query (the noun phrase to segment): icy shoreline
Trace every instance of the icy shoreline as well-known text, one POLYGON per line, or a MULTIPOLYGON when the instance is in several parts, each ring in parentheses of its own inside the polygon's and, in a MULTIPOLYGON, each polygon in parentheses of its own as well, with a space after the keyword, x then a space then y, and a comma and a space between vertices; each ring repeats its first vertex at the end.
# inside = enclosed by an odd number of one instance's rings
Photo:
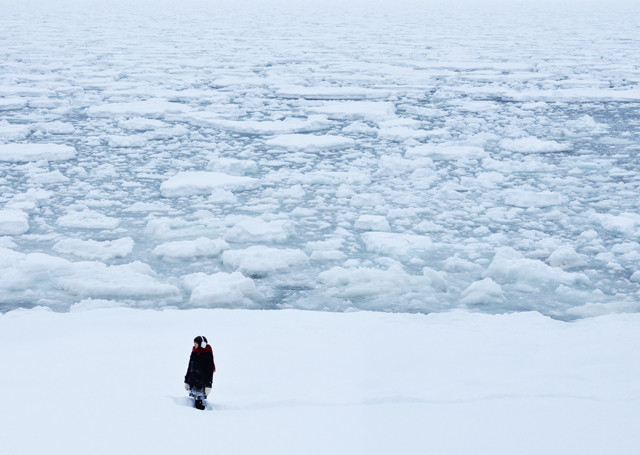
POLYGON ((190 310, 153 310, 110 309, 58 314, 44 309, 15 310, 0 316, 0 400, 3 404, 0 422, 3 451, 25 455, 55 452, 74 454, 152 453, 156 455, 195 452, 211 445, 221 454, 277 453, 282 454, 426 453, 525 454, 633 454, 640 443, 640 368, 636 359, 640 338, 640 315, 608 315, 564 324, 532 312, 493 316, 459 311, 425 316, 371 312, 337 313, 296 311, 190 310), (182 383, 193 336, 205 334, 212 344, 218 368, 208 411, 198 411, 190 407, 182 383))

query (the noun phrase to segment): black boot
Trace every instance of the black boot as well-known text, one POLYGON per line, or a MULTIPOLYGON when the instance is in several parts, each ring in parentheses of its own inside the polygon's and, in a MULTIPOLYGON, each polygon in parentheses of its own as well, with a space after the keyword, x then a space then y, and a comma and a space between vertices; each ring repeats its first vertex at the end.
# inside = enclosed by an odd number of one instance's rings
POLYGON ((205 408, 205 407, 201 399, 196 399, 195 402, 195 408, 199 409, 200 410, 204 410, 205 408))

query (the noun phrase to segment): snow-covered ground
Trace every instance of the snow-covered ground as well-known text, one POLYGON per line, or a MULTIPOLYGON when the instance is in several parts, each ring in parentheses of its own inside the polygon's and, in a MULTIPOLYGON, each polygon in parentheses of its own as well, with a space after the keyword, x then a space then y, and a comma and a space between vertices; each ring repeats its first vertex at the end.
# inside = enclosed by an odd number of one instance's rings
POLYGON ((0 311, 42 305, 61 310, 89 298, 117 301, 140 307, 299 308, 325 310, 361 309, 428 313, 462 307, 489 313, 532 309, 562 319, 640 310, 640 160, 640 67, 639 2, 447 1, 342 0, 338 1, 59 0, 49 2, 0 0, 0 311))
POLYGON ((84 311, 78 306, 71 313, 56 313, 42 309, 16 310, 0 315, 0 437, 3 454, 147 454, 206 453, 231 454, 543 454, 635 454, 640 444, 640 365, 637 360, 640 343, 640 315, 608 315, 566 323, 531 312, 497 316, 463 312, 419 315, 366 312, 341 313, 301 311, 191 310, 154 310, 112 309, 84 311), (208 411, 191 408, 182 384, 194 336, 205 334, 214 348, 217 369, 208 411))

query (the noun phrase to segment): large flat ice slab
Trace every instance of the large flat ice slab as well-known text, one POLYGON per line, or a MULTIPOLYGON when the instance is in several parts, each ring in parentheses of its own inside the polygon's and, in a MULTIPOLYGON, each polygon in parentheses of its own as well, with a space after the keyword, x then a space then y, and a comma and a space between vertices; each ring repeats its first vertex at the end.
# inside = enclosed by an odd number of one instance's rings
POLYGON ((12 143, 10 144, 0 144, 0 161, 17 162, 26 162, 43 160, 56 161, 60 161, 72 159, 76 157, 76 149, 71 146, 59 144, 44 144, 40 143, 36 144, 26 143, 12 143))
POLYGON ((255 308, 257 304, 263 299, 263 296, 257 288, 253 280, 238 272, 229 273, 222 272, 209 275, 202 273, 198 273, 182 277, 183 286, 188 289, 191 293, 188 304, 196 307, 217 308, 255 308))
POLYGON ((4 120, 0 120, 0 141, 4 142, 9 141, 24 140, 31 132, 30 128, 24 125, 16 124, 10 124, 4 120))
POLYGON ((91 117, 100 117, 104 118, 119 117, 143 117, 160 118, 167 114, 182 113, 190 109, 181 103, 172 102, 162 99, 150 99, 143 101, 137 101, 121 103, 112 103, 92 106, 87 109, 87 115, 91 117))
POLYGON ((409 148, 405 153, 406 158, 416 158, 427 157, 434 160, 442 160, 447 161, 451 160, 482 159, 489 156, 482 147, 464 145, 448 144, 427 144, 409 148))
POLYGON ((505 150, 513 152, 526 153, 549 153, 569 151, 572 149, 571 144, 559 142, 552 140, 544 140, 534 137, 523 137, 516 139, 503 139, 500 143, 500 147, 505 150))
POLYGON ((389 300, 397 299, 399 295, 408 294, 418 297, 422 300, 426 300, 437 291, 432 287, 433 279, 425 275, 414 275, 407 272, 398 267, 391 267, 387 269, 368 267, 361 267, 347 268, 337 266, 319 273, 318 278, 319 282, 327 286, 327 292, 329 296, 342 298, 350 300, 367 299, 366 304, 370 310, 378 310, 384 307, 389 300))
POLYGON ((330 118, 343 119, 358 119, 383 120, 393 116, 396 109, 394 103, 382 101, 327 101, 320 105, 307 108, 307 111, 316 113, 325 114, 330 118))
POLYGON ((5 235, 19 235, 29 231, 29 220, 28 216, 25 212, 18 210, 0 210, 0 236, 5 235))
POLYGON ((391 95, 390 90, 365 88, 356 86, 349 87, 345 86, 337 87, 315 87, 291 86, 285 88, 279 89, 277 93, 279 97, 291 99, 303 98, 313 100, 360 100, 385 98, 391 95))
POLYGON ((179 290, 171 284, 163 283, 157 279, 154 271, 146 264, 139 262, 110 266, 100 262, 87 261, 75 262, 43 253, 23 253, 5 248, 0 248, 0 298, 5 300, 25 298, 37 293, 39 298, 51 301, 66 300, 77 298, 95 298, 143 301, 155 300, 155 304, 174 302, 180 298, 179 290))
POLYGON ((325 150, 341 149, 343 148, 352 147, 355 143, 353 139, 341 136, 333 135, 288 134, 286 134, 264 141, 268 147, 280 148, 292 151, 300 151, 315 152, 325 150))
POLYGON ((303 251, 295 249, 273 248, 262 246, 253 246, 248 248, 239 250, 228 250, 223 253, 222 258, 224 265, 231 269, 237 270, 250 276, 262 276, 270 274, 286 272, 305 267, 309 265, 309 258, 303 251))
POLYGON ((193 240, 187 240, 168 242, 159 245, 153 249, 152 254, 156 256, 171 260, 192 260, 197 258, 210 257, 219 257, 223 251, 230 247, 223 239, 212 239, 201 237, 193 240))
POLYGON ((247 217, 239 220, 234 226, 229 229, 225 235, 227 241, 239 243, 268 242, 283 242, 289 239, 295 232, 295 222, 288 220, 278 220, 268 221, 258 218, 247 217))
POLYGON ((259 181, 254 178, 242 176, 233 176, 217 172, 195 171, 181 172, 165 181, 160 186, 160 191, 163 196, 168 197, 180 197, 211 193, 218 188, 238 190, 255 187, 259 181))
POLYGON ((105 261, 117 258, 123 258, 129 255, 133 250, 135 243, 133 239, 128 237, 118 239, 103 241, 75 239, 76 238, 68 238, 60 240, 53 245, 53 250, 58 253, 71 255, 85 259, 89 259, 105 261))
POLYGON ((57 221, 58 225, 65 228, 88 229, 114 229, 119 226, 120 220, 117 218, 111 217, 97 211, 86 209, 81 211, 71 210, 65 215, 61 216, 57 221))
POLYGON ((433 243, 430 237, 419 235, 402 233, 384 232, 368 232, 361 235, 368 250, 381 254, 391 256, 405 256, 409 254, 419 254, 433 247, 433 243))
POLYGON ((260 121, 254 120, 233 120, 225 119, 205 111, 206 112, 195 112, 187 114, 181 117, 183 119, 194 125, 220 129, 246 134, 257 135, 265 135, 309 132, 321 130, 329 128, 332 124, 325 116, 319 115, 311 116, 306 119, 290 118, 269 121, 265 120, 260 121))

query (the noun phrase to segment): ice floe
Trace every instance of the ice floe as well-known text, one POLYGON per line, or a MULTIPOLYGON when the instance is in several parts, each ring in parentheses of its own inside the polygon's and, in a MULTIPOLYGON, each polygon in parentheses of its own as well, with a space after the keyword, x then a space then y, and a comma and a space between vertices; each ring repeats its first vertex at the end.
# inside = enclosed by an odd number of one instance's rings
POLYGON ((207 165, 207 170, 233 175, 244 175, 258 172, 259 168, 258 164, 254 161, 250 160, 242 160, 233 158, 219 157, 211 159, 207 165))
POLYGON ((352 304, 364 309, 379 309, 386 306, 393 309, 393 299, 399 295, 409 293, 416 301, 417 307, 429 301, 429 294, 436 292, 431 285, 432 281, 429 277, 418 275, 411 275, 400 269, 394 268, 388 270, 366 267, 346 268, 337 266, 319 273, 318 278, 320 282, 327 287, 327 293, 334 296, 352 300, 352 304), (363 300, 360 304, 355 304, 354 299, 363 300))
POLYGON ((163 99, 150 99, 145 101, 139 101, 120 103, 112 103, 93 106, 89 107, 86 112, 88 116, 109 118, 114 117, 139 117, 162 118, 165 114, 180 113, 187 111, 188 107, 180 103, 171 102, 163 99))
POLYGON ((206 113, 195 112, 183 117, 193 124, 231 131, 239 133, 258 135, 267 135, 310 132, 327 129, 332 125, 332 122, 328 121, 326 116, 319 115, 311 116, 307 119, 289 118, 278 120, 269 121, 265 120, 261 121, 251 120, 231 120, 215 117, 210 114, 206 113))
POLYGON ((18 210, 0 210, 0 235, 18 235, 23 234, 29 230, 29 218, 26 212, 18 210))
POLYGON ((53 121, 51 122, 46 122, 36 123, 30 126, 31 130, 45 133, 59 135, 63 135, 72 134, 76 132, 75 127, 70 123, 59 121, 53 121))
POLYGON ((601 214, 592 212, 589 216, 606 230, 617 234, 632 238, 640 238, 640 213, 634 213, 626 212, 615 215, 610 213, 601 214))
POLYGON ((0 111, 18 110, 23 108, 27 105, 27 101, 25 99, 18 97, 12 97, 8 98, 4 98, 0 99, 0 111))
POLYGON ((175 286, 157 281, 155 272, 146 264, 136 262, 120 265, 108 266, 100 262, 73 262, 62 258, 41 253, 23 253, 0 247, 0 294, 5 299, 23 298, 37 293, 40 299, 59 300, 63 301, 71 296, 86 298, 116 298, 149 301, 156 298, 159 303, 179 300, 180 296, 179 291, 175 286))
POLYGON ((425 144, 407 149, 404 155, 408 158, 415 158, 426 157, 435 160, 454 160, 475 159, 480 160, 489 156, 482 147, 449 144, 425 144))
MULTIPOLYGON (((23 140, 31 133, 31 129, 25 125, 15 124, 11 124, 4 120, 0 120, 0 140, 5 141, 18 141, 23 140)), ((0 159, 2 159, 1 155, 0 159)))
POLYGON ((396 109, 394 103, 388 102, 362 101, 328 101, 320 105, 307 107, 306 110, 310 112, 325 114, 330 118, 337 119, 364 119, 375 120, 385 119, 393 115, 396 109))
POLYGON ((578 283, 585 284, 589 284, 589 279, 584 273, 566 272, 558 267, 552 267, 539 260, 527 258, 519 252, 509 247, 502 247, 497 250, 493 259, 484 274, 485 276, 494 279, 497 283, 512 284, 522 284, 536 286, 565 284, 569 285, 578 283))
POLYGON ((147 144, 147 140, 145 137, 137 135, 128 135, 124 136, 109 136, 107 142, 110 147, 123 148, 142 147, 147 144))
POLYGON ((67 213, 56 220, 58 225, 65 228, 88 229, 115 229, 120 223, 120 219, 108 216, 96 211, 88 209, 80 211, 72 210, 67 213))
POLYGON ((181 172, 163 182, 160 186, 161 194, 165 197, 178 197, 191 196, 201 194, 210 194, 215 190, 220 188, 227 189, 243 189, 255 187, 259 184, 258 180, 254 178, 243 176, 234 176, 218 172, 194 171, 188 172, 181 172))
POLYGON ((565 269, 586 266, 588 263, 586 255, 578 254, 572 246, 568 245, 564 245, 553 251, 553 253, 547 258, 547 262, 553 267, 559 267, 565 269))
POLYGON ((276 220, 268 221, 258 218, 242 218, 231 227, 224 236, 225 240, 236 243, 263 242, 283 242, 290 238, 295 231, 295 222, 288 220, 276 220))
POLYGON ((525 153, 546 153, 563 152, 572 150, 571 144, 558 142, 553 140, 542 140, 535 137, 523 137, 516 139, 503 139, 500 143, 500 147, 505 150, 512 152, 525 153))
POLYGON ((355 228, 361 230, 376 231, 380 231, 387 232, 391 230, 388 220, 385 216, 375 215, 362 215, 355 221, 354 226, 355 228))
POLYGON ((486 278, 482 280, 474 282, 467 287, 462 293, 460 302, 468 305, 491 304, 499 304, 505 302, 505 297, 501 286, 490 278, 486 278))
POLYGON ((367 250, 385 255, 394 256, 405 256, 411 254, 419 254, 433 247, 433 243, 430 237, 418 235, 388 232, 369 232, 362 234, 367 250))
POLYGON ((222 255, 222 262, 226 267, 240 272, 246 275, 257 277, 279 272, 286 272, 304 267, 309 265, 309 258, 303 251, 295 249, 278 248, 274 248, 262 246, 253 246, 248 248, 240 250, 227 250, 222 255))
POLYGON ((280 148, 293 151, 319 152, 317 151, 340 149, 352 147, 355 143, 353 139, 341 136, 331 135, 292 134, 286 134, 264 141, 268 147, 280 148))
POLYGON ((17 162, 26 162, 43 160, 56 161, 69 160, 76 157, 76 149, 71 146, 59 144, 25 143, 11 143, 9 144, 0 144, 0 161, 17 162))
POLYGON ((359 87, 348 87, 344 86, 334 87, 314 87, 291 86, 282 88, 277 91, 277 95, 282 98, 286 98, 295 99, 300 98, 312 100, 354 100, 377 99, 389 97, 390 92, 386 90, 381 90, 359 87))
POLYGON ((517 189, 507 191, 504 198, 505 205, 527 208, 530 207, 547 207, 559 205, 566 202, 566 197, 559 193, 548 191, 533 191, 521 189, 517 189))
POLYGON ((202 237, 194 240, 186 240, 163 243, 153 249, 152 254, 167 259, 193 259, 201 257, 219 257, 223 251, 229 248, 227 242, 221 239, 211 239, 202 237))
POLYGON ((63 239, 57 242, 53 246, 53 250, 58 253, 71 255, 86 259, 94 259, 102 261, 118 258, 123 258, 129 255, 133 250, 135 243, 133 239, 128 237, 118 239, 103 241, 75 239, 63 239))
POLYGON ((155 119, 150 119, 142 117, 136 117, 122 120, 118 123, 123 129, 130 131, 145 131, 156 130, 166 126, 165 122, 155 119))
POLYGON ((70 179, 64 175, 58 170, 50 172, 44 172, 32 173, 29 177, 29 182, 35 184, 41 185, 54 184, 65 183, 70 181, 70 179))
POLYGON ((182 282, 184 287, 191 292, 188 304, 196 307, 217 308, 254 308, 264 297, 256 287, 254 281, 239 272, 227 273, 221 272, 210 275, 202 273, 198 273, 182 277, 182 282))

